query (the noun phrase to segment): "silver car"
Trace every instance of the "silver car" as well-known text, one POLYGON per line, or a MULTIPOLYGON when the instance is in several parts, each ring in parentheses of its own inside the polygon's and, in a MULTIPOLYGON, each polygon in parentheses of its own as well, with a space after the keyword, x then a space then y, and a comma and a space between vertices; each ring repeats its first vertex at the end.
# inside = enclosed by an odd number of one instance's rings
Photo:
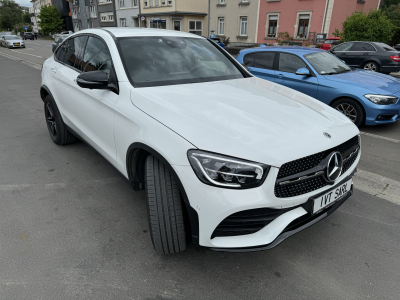
POLYGON ((3 47, 14 48, 25 48, 25 44, 23 40, 19 37, 15 35, 4 35, 1 39, 0 45, 3 47))

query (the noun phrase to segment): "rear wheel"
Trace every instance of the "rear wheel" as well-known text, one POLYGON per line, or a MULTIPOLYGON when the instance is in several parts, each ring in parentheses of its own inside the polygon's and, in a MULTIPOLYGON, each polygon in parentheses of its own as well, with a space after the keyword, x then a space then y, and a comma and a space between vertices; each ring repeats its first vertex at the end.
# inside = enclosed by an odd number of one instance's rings
POLYGON ((145 175, 145 184, 148 202, 149 220, 149 224, 152 242, 156 252, 163 254, 169 254, 179 252, 185 250, 187 246, 186 231, 184 219, 183 202, 176 180, 166 166, 154 156, 151 155, 146 158, 145 175))
POLYGON ((68 130, 62 119, 61 115, 55 102, 51 96, 47 95, 44 101, 44 108, 46 121, 48 129, 50 136, 55 144, 60 145, 66 145, 74 142, 76 139, 68 130))
POLYGON ((379 65, 378 67, 377 63, 371 61, 366 63, 365 63, 363 67, 364 70, 370 70, 368 71, 378 72, 379 70, 379 65))
POLYGON ((337 101, 332 104, 332 107, 339 111, 348 117, 355 125, 359 127, 363 124, 365 118, 365 114, 363 109, 359 103, 355 100, 349 98, 345 98, 337 101))

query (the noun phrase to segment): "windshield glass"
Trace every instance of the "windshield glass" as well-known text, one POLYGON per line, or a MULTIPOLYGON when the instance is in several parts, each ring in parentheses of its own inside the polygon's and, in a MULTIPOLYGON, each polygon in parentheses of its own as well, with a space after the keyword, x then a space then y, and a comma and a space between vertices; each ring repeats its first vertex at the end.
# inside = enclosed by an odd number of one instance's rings
POLYGON ((7 35, 3 37, 6 39, 4 40, 12 40, 21 39, 19 37, 12 35, 7 35))
POLYGON ((58 37, 55 39, 55 43, 57 43, 57 44, 62 42, 66 37, 58 37))
POLYGON ((320 75, 327 75, 338 74, 346 72, 351 71, 351 68, 349 67, 335 56, 327 52, 317 52, 309 54, 304 56, 306 59, 312 66, 320 75))
POLYGON ((325 44, 339 43, 340 41, 341 40, 331 39, 327 39, 329 40, 325 40, 324 43, 325 44))
POLYGON ((232 61, 231 61, 210 42, 206 39, 174 37, 137 37, 119 38, 119 50, 128 76, 136 87, 144 87, 168 85, 191 83, 214 81, 243 78, 245 77, 232 61))
POLYGON ((381 47, 386 51, 399 51, 394 48, 384 43, 376 43, 377 45, 381 47))

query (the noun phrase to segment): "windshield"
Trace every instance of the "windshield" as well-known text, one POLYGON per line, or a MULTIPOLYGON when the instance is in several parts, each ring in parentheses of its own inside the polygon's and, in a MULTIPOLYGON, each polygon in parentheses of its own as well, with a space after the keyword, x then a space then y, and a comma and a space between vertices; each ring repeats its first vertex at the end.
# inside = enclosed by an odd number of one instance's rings
POLYGON ((168 85, 191 83, 214 81, 242 78, 245 77, 234 63, 214 46, 207 39, 174 37, 163 37, 137 37, 119 38, 119 50, 128 76, 135 87, 144 87, 168 85))
POLYGON ((66 37, 58 37, 55 39, 55 43, 57 43, 57 44, 62 42, 66 37))
POLYGON ((11 35, 7 35, 3 37, 6 39, 4 40, 10 40, 21 39, 19 37, 11 35))
POLYGON ((312 66, 320 75, 327 75, 338 74, 346 72, 351 71, 351 68, 349 67, 335 56, 327 52, 317 52, 309 54, 304 56, 306 59, 312 66))
POLYGON ((394 48, 384 43, 374 43, 381 47, 386 51, 399 51, 394 48))
POLYGON ((324 43, 325 44, 339 43, 340 41, 341 40, 331 39, 327 39, 329 40, 325 40, 324 43))

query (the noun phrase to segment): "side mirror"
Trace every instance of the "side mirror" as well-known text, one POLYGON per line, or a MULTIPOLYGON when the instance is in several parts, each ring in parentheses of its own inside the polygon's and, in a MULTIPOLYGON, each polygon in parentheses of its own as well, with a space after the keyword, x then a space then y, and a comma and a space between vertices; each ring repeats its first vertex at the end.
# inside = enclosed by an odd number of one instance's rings
POLYGON ((83 88, 94 89, 108 89, 108 82, 109 82, 107 74, 101 71, 91 71, 93 72, 89 72, 83 73, 78 76, 76 81, 79 86, 83 88))
POLYGON ((306 68, 301 68, 297 70, 295 74, 298 75, 309 76, 311 75, 308 69, 306 68))
POLYGON ((345 64, 347 63, 343 60, 340 60, 345 64))

